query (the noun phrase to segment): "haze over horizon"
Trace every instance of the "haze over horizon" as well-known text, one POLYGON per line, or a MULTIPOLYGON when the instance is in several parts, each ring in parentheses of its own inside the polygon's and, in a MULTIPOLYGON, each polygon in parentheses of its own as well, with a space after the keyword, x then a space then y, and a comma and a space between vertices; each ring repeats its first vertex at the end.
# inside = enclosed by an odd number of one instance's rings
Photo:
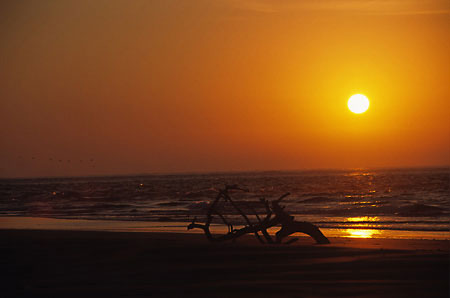
POLYGON ((0 2, 0 146, 0 177, 71 176, 195 172, 392 167, 450 166, 450 2, 441 0, 423 1, 376 1, 324 0, 311 2, 287 1, 137 1, 56 1, 44 0, 38 2, 25 0, 0 2), (349 112, 346 104, 350 96, 357 93, 365 94, 370 100, 370 109, 358 115, 349 112))

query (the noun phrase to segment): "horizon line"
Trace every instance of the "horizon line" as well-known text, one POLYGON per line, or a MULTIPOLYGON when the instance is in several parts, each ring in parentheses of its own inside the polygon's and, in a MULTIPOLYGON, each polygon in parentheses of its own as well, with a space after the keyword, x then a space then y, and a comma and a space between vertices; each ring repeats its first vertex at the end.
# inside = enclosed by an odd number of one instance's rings
POLYGON ((320 172, 343 171, 357 171, 370 170, 374 171, 387 170, 403 170, 426 169, 450 169, 450 164, 448 165, 432 165, 410 166, 388 166, 366 167, 317 168, 291 169, 278 169, 256 170, 213 170, 209 171, 203 170, 185 171, 163 172, 125 173, 103 174, 81 175, 76 175, 36 176, 27 176, 5 177, 0 176, 0 180, 16 180, 39 179, 69 179, 86 178, 115 177, 132 177, 155 176, 166 176, 189 175, 206 175, 229 174, 261 173, 272 173, 283 172, 287 173, 300 172, 320 172))

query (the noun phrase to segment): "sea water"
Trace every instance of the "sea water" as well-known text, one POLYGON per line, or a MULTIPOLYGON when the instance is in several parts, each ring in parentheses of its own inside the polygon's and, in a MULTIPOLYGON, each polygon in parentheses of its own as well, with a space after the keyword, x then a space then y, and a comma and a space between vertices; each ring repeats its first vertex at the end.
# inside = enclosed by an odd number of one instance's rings
MULTIPOLYGON (((281 203, 287 212, 300 221, 309 221, 324 229, 346 231, 350 237, 373 237, 388 231, 403 231, 403 235, 424 235, 438 232, 439 238, 450 239, 449 229, 450 199, 450 168, 417 168, 413 169, 383 169, 371 170, 365 169, 318 171, 298 171, 192 174, 62 178, 16 179, 0 179, 0 216, 55 218, 70 219, 112 220, 150 222, 191 222, 194 218, 201 223, 210 205, 224 185, 236 184, 248 191, 231 191, 230 195, 239 208, 245 212, 254 223, 266 215, 266 209, 259 199, 274 200, 287 192, 291 193, 281 203)), ((221 200, 216 208, 228 221, 238 225, 244 224, 243 219, 232 205, 221 200)), ((220 224, 222 219, 216 215, 213 222, 220 224)))

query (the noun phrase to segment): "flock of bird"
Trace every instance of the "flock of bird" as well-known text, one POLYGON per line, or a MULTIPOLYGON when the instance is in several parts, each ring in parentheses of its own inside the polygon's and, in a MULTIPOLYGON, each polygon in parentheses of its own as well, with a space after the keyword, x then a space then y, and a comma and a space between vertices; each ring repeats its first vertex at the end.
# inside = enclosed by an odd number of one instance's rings
POLYGON ((30 160, 34 161, 41 160, 47 160, 48 162, 65 163, 73 163, 71 162, 85 163, 89 165, 90 166, 95 168, 95 161, 93 158, 87 159, 81 159, 77 160, 73 159, 61 159, 49 157, 48 159, 46 158, 39 158, 34 156, 28 157, 18 156, 18 159, 23 160, 30 160))

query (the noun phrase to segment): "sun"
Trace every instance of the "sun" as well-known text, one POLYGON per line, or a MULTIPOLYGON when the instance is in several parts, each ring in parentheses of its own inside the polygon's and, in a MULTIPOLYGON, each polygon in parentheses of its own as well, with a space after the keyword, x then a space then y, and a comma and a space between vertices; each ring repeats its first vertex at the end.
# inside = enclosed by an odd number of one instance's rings
POLYGON ((366 112, 369 107, 369 102, 368 98, 364 95, 360 94, 355 94, 350 97, 348 101, 348 107, 353 113, 360 114, 366 112))

